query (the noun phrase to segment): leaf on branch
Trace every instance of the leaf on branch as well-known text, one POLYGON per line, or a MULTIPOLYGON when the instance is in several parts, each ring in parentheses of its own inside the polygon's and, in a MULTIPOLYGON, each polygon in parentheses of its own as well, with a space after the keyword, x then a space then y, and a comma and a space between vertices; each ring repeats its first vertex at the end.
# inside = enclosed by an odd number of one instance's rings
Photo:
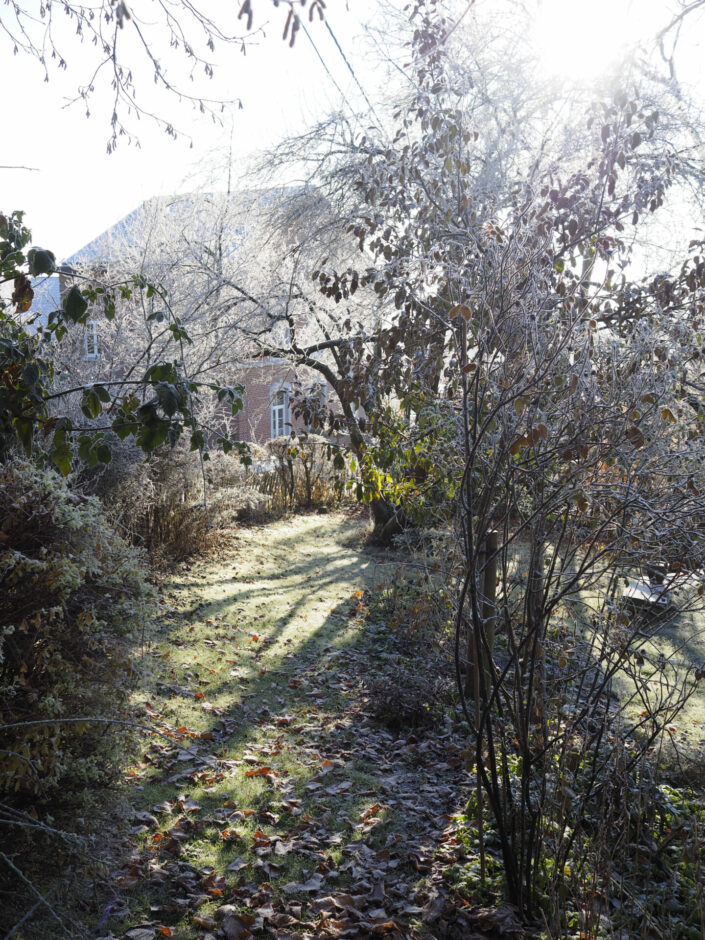
POLYGON ((94 386, 88 386, 83 392, 81 402, 81 409, 84 415, 90 419, 95 419, 101 414, 102 410, 101 396, 94 386))
POLYGON ((510 445, 509 452, 511 456, 515 456, 519 453, 521 449, 525 447, 530 443, 528 437, 524 435, 518 438, 510 445))
POLYGON ((62 305, 63 312, 67 318, 73 322, 80 322, 88 308, 88 302, 78 287, 74 284, 65 296, 62 305))
POLYGON ((626 438, 636 449, 641 448, 645 442, 644 436, 641 430, 635 426, 630 426, 626 432, 626 438))
POLYGON ((27 259, 30 275, 34 277, 42 275, 47 275, 52 274, 55 270, 55 256, 51 251, 39 248, 31 248, 27 255, 27 259))

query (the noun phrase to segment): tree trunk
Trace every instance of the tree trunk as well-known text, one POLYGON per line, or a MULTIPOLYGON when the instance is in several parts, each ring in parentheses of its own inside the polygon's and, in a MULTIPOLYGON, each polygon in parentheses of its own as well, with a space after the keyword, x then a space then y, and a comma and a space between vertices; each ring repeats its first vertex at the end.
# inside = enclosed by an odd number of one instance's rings
POLYGON ((390 545, 393 537, 401 533, 408 525, 408 521, 400 508, 395 506, 383 496, 372 502, 370 507, 374 525, 372 540, 374 544, 385 547, 390 545))

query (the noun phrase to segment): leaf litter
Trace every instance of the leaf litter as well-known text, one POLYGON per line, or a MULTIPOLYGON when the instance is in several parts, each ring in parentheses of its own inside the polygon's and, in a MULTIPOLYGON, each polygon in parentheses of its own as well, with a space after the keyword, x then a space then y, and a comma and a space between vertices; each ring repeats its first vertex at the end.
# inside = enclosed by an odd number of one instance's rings
POLYGON ((165 611, 150 651, 151 689, 139 709, 173 744, 155 738, 127 775, 133 809, 130 850, 110 882, 114 911, 106 937, 139 940, 169 936, 181 938, 305 938, 518 937, 522 935, 512 910, 482 908, 454 895, 443 879, 444 867, 464 858, 465 849, 453 835, 452 816, 473 785, 462 760, 463 739, 448 725, 392 731, 380 726, 368 706, 365 681, 375 677, 385 630, 367 622, 364 598, 375 577, 375 557, 363 548, 361 523, 338 516, 306 516, 260 528, 239 531, 220 556, 191 561, 177 570, 164 589, 165 611), (173 652, 185 655, 179 677, 173 652), (310 596, 309 577, 315 569, 316 593, 310 596), (257 581, 246 575, 257 568, 257 581))

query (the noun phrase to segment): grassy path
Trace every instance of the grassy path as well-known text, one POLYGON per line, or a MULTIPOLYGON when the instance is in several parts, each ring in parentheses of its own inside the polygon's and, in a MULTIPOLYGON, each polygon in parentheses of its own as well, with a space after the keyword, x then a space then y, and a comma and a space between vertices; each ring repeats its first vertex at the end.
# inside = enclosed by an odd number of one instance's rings
POLYGON ((131 855, 112 880, 113 898, 99 922, 98 935, 146 940, 163 936, 190 938, 435 936, 421 925, 422 915, 439 902, 431 870, 447 835, 449 816, 469 786, 456 743, 447 727, 392 732, 368 715, 369 678, 393 674, 401 654, 384 623, 371 623, 366 604, 369 592, 389 578, 391 561, 364 548, 364 524, 336 515, 302 517, 230 534, 210 557, 181 565, 163 589, 163 615, 146 653, 150 678, 139 703, 142 720, 155 724, 166 737, 154 737, 130 770, 131 855))

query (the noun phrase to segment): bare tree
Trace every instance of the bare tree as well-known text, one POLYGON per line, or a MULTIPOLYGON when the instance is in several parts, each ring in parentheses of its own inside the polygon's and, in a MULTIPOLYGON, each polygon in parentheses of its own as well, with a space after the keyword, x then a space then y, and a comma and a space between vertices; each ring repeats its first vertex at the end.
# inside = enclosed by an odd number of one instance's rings
MULTIPOLYGON (((330 335, 340 375, 353 377, 354 395, 370 387, 371 430, 359 452, 370 455, 384 430, 384 400, 395 394, 412 413, 421 400, 448 399, 426 439, 428 466, 439 462, 438 440, 455 439, 464 577, 456 600, 459 686, 474 740, 479 832, 486 799, 499 837, 509 898, 531 919, 546 891, 552 900, 544 911, 556 936, 562 931, 560 895, 569 872, 600 871, 584 821, 589 812, 625 847, 638 820, 623 808, 623 796, 703 674, 687 656, 687 635, 677 658, 664 659, 621 593, 625 582, 642 574, 658 597, 670 590, 684 619, 702 609, 703 397, 701 335, 705 281, 702 243, 696 240, 666 269, 647 275, 637 248, 647 220, 660 217, 682 186, 700 187, 703 166, 696 150, 679 147, 675 110, 658 114, 653 86, 600 88, 564 134, 528 134, 487 186, 484 123, 475 124, 477 82, 458 88, 448 36, 451 26, 432 4, 414 9, 413 89, 384 140, 354 132, 351 140, 335 128, 318 164, 330 169, 331 192, 345 201, 347 224, 361 251, 358 262, 343 269, 330 262, 314 273, 322 292, 343 310, 360 284, 379 298, 382 325, 371 337, 360 322, 350 335, 330 335)), ((365 481, 376 496, 377 465, 365 481)), ((407 441, 414 441, 414 422, 409 419, 407 441)), ((697 205, 685 224, 699 221, 697 205)))
POLYGON ((271 2, 246 0, 225 13, 219 6, 180 0, 171 3, 160 0, 137 4, 126 3, 121 0, 100 0, 92 4, 61 0, 49 0, 36 6, 18 2, 5 3, 5 13, 0 20, 0 39, 11 53, 28 55, 38 61, 48 82, 54 68, 65 71, 72 66, 72 56, 80 57, 86 73, 77 88, 75 100, 83 102, 89 114, 91 97, 100 85, 112 93, 111 135, 108 141, 108 153, 114 149, 120 137, 132 138, 132 119, 147 116, 175 138, 177 130, 158 105, 155 110, 140 97, 138 85, 145 72, 160 92, 190 106, 218 120, 227 101, 210 98, 193 79, 212 79, 217 70, 222 53, 235 49, 245 52, 247 45, 264 35, 263 9, 282 6, 283 39, 293 45, 305 14, 310 21, 324 18, 325 0, 271 2), (174 72, 183 74, 183 78, 173 79, 174 72))

